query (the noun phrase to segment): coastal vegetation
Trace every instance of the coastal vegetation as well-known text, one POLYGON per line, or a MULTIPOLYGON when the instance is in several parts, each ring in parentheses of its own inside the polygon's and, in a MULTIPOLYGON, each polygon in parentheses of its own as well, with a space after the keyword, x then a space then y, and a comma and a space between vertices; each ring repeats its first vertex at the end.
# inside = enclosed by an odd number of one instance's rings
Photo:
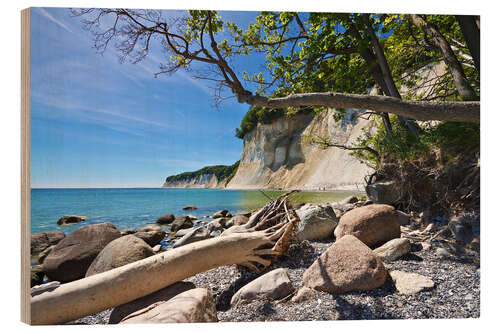
POLYGON ((195 171, 189 172, 184 172, 180 174, 168 176, 165 181, 169 183, 179 182, 197 178, 203 175, 215 175, 220 183, 221 182, 228 183, 232 179, 236 172, 240 161, 238 161, 233 164, 229 166, 223 165, 207 166, 195 171))

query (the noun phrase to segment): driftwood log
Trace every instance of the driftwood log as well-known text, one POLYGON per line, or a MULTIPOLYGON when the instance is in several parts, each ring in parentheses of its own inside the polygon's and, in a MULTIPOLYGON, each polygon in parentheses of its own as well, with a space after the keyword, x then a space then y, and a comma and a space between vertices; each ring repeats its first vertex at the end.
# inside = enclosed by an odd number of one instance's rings
POLYGON ((239 264, 255 270, 260 270, 270 265, 272 260, 286 251, 293 234, 293 230, 298 218, 288 201, 289 191, 254 214, 247 224, 229 230, 219 237, 193 243, 149 257, 139 261, 98 274, 65 284, 52 291, 46 292, 31 298, 31 324, 36 325, 64 323, 123 304, 152 293, 184 279, 205 271, 225 265, 239 264))

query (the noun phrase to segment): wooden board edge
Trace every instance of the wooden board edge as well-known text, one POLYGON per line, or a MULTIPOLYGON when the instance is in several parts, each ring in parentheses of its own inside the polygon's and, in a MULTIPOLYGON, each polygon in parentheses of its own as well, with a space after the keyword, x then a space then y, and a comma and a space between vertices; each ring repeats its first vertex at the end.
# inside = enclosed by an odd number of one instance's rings
POLYGON ((30 224, 30 7, 21 11, 21 321, 28 324, 31 323, 30 291, 31 271, 30 244, 31 237, 30 224))

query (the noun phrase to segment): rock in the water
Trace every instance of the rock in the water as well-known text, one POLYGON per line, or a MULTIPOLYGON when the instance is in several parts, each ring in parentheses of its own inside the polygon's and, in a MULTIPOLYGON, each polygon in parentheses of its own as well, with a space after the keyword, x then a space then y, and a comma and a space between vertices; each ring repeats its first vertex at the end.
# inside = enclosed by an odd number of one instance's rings
POLYGON ((175 234, 174 236, 178 238, 182 237, 196 229, 197 228, 193 227, 192 228, 177 230, 179 231, 175 232, 175 234))
POLYGON ((429 278, 419 274, 406 272, 397 270, 394 270, 389 273, 391 277, 395 284, 396 289, 401 293, 406 294, 414 294, 426 290, 434 288, 434 282, 429 278))
POLYGON ((400 193, 398 185, 395 181, 380 181, 366 186, 365 190, 368 197, 372 202, 382 204, 394 204, 399 198, 399 193, 400 193))
POLYGON ((218 211, 212 215, 212 218, 215 219, 222 217, 232 217, 227 215, 231 215, 228 210, 221 210, 219 211, 218 211))
POLYGON ((51 245, 53 246, 50 246, 38 254, 37 259, 39 263, 39 264, 43 264, 43 262, 45 259, 53 249, 54 249, 55 245, 51 245))
POLYGON ((380 247, 373 250, 374 254, 381 259, 386 262, 390 262, 395 260, 400 257, 410 252, 411 246, 410 241, 405 238, 397 238, 389 241, 380 247))
POLYGON ((70 215, 64 215, 66 216, 62 216, 57 222, 58 225, 71 224, 81 222, 86 220, 88 218, 84 216, 70 215))
POLYGON ((182 216, 177 218, 172 222, 171 227, 171 231, 177 231, 181 229, 185 229, 193 227, 193 224, 191 218, 188 216, 182 216))
POLYGON ((332 236, 335 229, 338 223, 338 219, 332 207, 330 206, 320 206, 304 206, 295 211, 300 219, 301 220, 297 223, 295 232, 297 241, 310 240, 324 239, 332 236))
POLYGON ((164 238, 166 234, 166 232, 162 230, 158 231, 150 231, 144 232, 146 231, 137 232, 132 236, 134 236, 141 239, 147 243, 150 247, 152 247, 160 243, 164 238))
POLYGON ((52 280, 63 282, 68 282, 79 279, 84 277, 88 268, 99 253, 107 244, 122 236, 112 223, 106 222, 107 223, 83 226, 79 228, 60 241, 49 254, 44 261, 44 270, 47 276, 52 280))
POLYGON ((358 202, 359 201, 357 197, 355 196, 350 196, 344 199, 339 202, 341 204, 353 204, 358 202))
MULTIPOLYGON (((248 222, 249 218, 248 216, 242 214, 238 214, 234 216, 233 215, 232 220, 231 218, 232 224, 231 226, 235 225, 236 226, 245 224, 248 222)), ((230 223, 231 225, 231 222, 229 222, 230 223)), ((226 224, 227 226, 227 223, 226 224)))
POLYGON ((207 226, 210 230, 211 231, 218 230, 222 231, 227 228, 227 222, 231 219, 227 218, 217 218, 207 224, 207 226))
POLYGON ((272 300, 281 299, 291 294, 294 290, 286 269, 282 268, 278 268, 263 275, 252 281, 238 290, 233 296, 231 300, 231 307, 258 299, 270 299, 272 300))
POLYGON ((335 230, 335 235, 338 240, 345 235, 353 235, 368 246, 373 248, 386 242, 392 239, 401 237, 399 219, 394 207, 388 205, 376 204, 356 208, 346 213, 340 218, 340 222, 335 230))
POLYGON ((158 231, 162 231, 162 228, 160 226, 153 224, 149 224, 136 230, 136 232, 141 232, 158 231))
POLYGON ((193 205, 189 205, 182 208, 184 210, 196 210, 197 208, 197 207, 193 205))
POLYGON ((396 211, 397 215, 398 213, 399 224, 402 226, 406 226, 410 224, 410 215, 407 214, 401 211, 397 210, 396 211))
POLYGON ((175 219, 175 216, 172 214, 165 214, 158 218, 156 222, 158 224, 168 224, 172 223, 175 219))
POLYGON ((207 289, 199 288, 195 288, 183 292, 177 295, 165 302, 156 303, 145 309, 142 309, 131 314, 124 318, 120 323, 184 323, 209 322, 217 322, 217 315, 214 300, 212 294, 207 289))
POLYGON ((298 290, 296 295, 292 297, 291 302, 294 303, 300 303, 314 298, 315 297, 315 293, 314 290, 308 287, 303 287, 298 290))
POLYGON ((120 232, 122 236, 130 235, 135 233, 137 231, 128 229, 126 230, 121 230, 120 232))
POLYGON ((156 303, 162 303, 166 302, 175 296, 181 293, 196 287, 192 282, 187 282, 181 281, 153 293, 137 299, 128 303, 115 307, 111 313, 108 322, 110 324, 116 324, 123 320, 127 316, 137 311, 144 309, 146 309, 156 303))
POLYGON ((42 284, 45 273, 44 275, 43 267, 41 265, 37 265, 35 266, 31 266, 31 282, 30 287, 35 287, 33 286, 38 285, 42 284))
POLYGON ((203 226, 192 230, 186 234, 181 238, 174 243, 173 247, 175 248, 192 243, 198 241, 210 238, 210 233, 211 233, 210 229, 205 226, 203 226))
POLYGON ((47 232, 42 232, 36 233, 31 235, 31 247, 30 254, 36 254, 41 252, 52 245, 56 244, 65 237, 65 233, 61 231, 51 231, 47 232))
POLYGON ((146 258, 154 254, 152 248, 143 240, 133 235, 128 235, 116 239, 107 244, 94 260, 86 272, 86 277, 100 273, 146 258))
POLYGON ((331 246, 304 272, 303 277, 304 285, 317 290, 336 294, 340 294, 355 290, 362 291, 375 289, 383 285, 386 280, 387 274, 386 270, 381 260, 375 256, 371 250, 363 243, 354 236, 350 235, 345 235, 331 246))

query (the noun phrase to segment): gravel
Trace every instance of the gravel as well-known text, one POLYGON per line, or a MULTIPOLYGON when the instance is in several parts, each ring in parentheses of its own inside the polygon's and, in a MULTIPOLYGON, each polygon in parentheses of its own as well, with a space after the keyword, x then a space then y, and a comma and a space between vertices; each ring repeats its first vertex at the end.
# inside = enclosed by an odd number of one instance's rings
MULTIPOLYGON (((417 243, 413 244, 411 253, 391 263, 385 263, 387 270, 399 270, 416 273, 429 277, 435 282, 435 288, 431 290, 409 295, 399 293, 390 279, 381 287, 372 291, 352 292, 340 295, 333 295, 322 292, 314 291, 315 297, 298 304, 290 302, 290 297, 280 301, 260 300, 230 308, 230 299, 238 289, 262 274, 276 268, 282 267, 287 268, 292 284, 297 290, 303 286, 301 274, 332 244, 333 240, 321 242, 311 242, 305 241, 291 246, 286 256, 266 269, 263 273, 258 274, 236 266, 225 266, 198 274, 185 280, 193 282, 196 286, 206 288, 213 293, 216 304, 218 320, 223 322, 340 320, 381 319, 455 318, 478 318, 480 314, 480 283, 479 254, 462 248, 438 241, 434 241, 429 249, 423 250, 421 245, 417 243), (445 247, 450 255, 443 258, 440 254, 445 247)), ((71 322, 70 324, 106 324, 111 310, 106 311, 71 322)))

